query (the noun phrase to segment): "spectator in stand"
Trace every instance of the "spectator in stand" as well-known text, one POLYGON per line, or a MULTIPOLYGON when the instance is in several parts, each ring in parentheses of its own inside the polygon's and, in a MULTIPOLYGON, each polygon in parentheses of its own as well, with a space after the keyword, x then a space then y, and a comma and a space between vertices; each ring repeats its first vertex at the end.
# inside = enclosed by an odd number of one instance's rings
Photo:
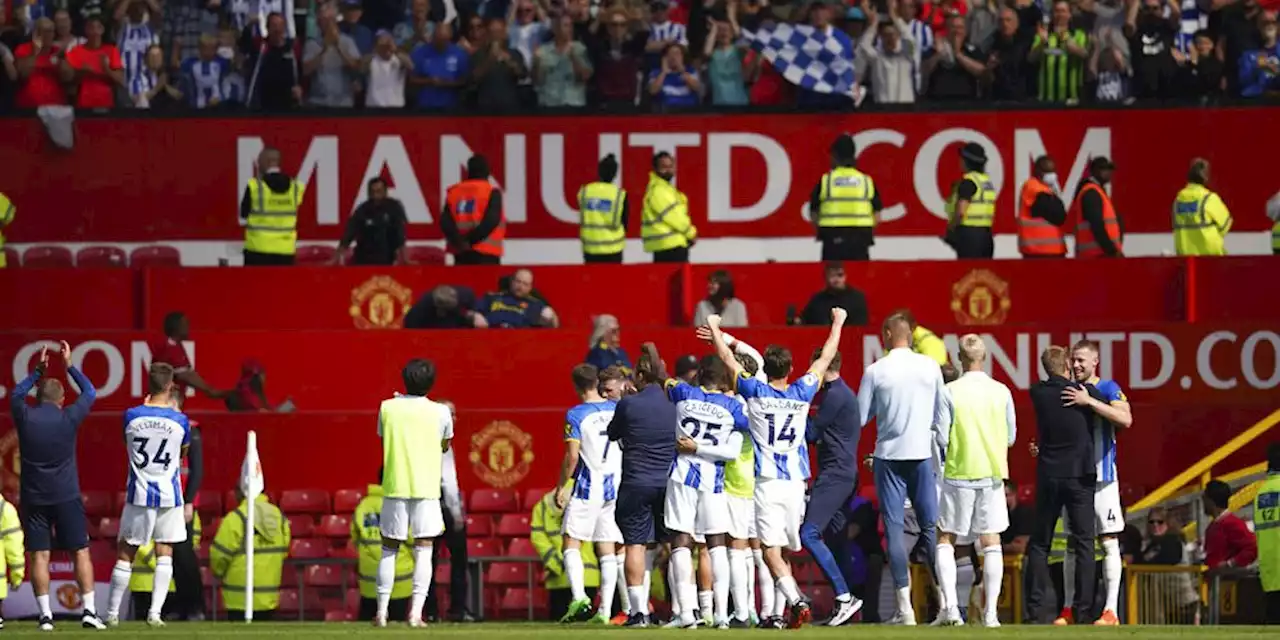
POLYGON ((1089 72, 1094 88, 1094 100, 1099 103, 1123 103, 1127 104, 1132 102, 1131 81, 1133 70, 1127 57, 1111 38, 1104 35, 1095 43, 1089 61, 1089 72))
POLYGON ((257 359, 247 358, 242 363, 241 375, 236 385, 229 393, 225 400, 227 410, 233 412, 278 412, 285 413, 292 412, 295 408, 292 398, 288 398, 279 405, 273 405, 269 402, 265 393, 265 369, 257 359))
POLYGON ((363 69, 367 79, 367 89, 365 95, 365 106, 369 108, 403 108, 405 104, 405 94, 406 80, 409 70, 413 68, 413 63, 407 54, 396 48, 395 40, 391 33, 381 29, 377 33, 373 56, 368 56, 362 61, 363 69))
POLYGON ((533 77, 539 105, 545 107, 557 107, 566 106, 581 107, 586 105, 586 83, 591 78, 593 70, 584 45, 572 39, 574 34, 572 17, 562 15, 553 21, 554 39, 536 50, 533 63, 533 77))
POLYGON ((190 106, 197 109, 204 109, 218 106, 222 100, 223 81, 230 72, 230 62, 217 55, 217 43, 213 35, 206 34, 199 37, 198 56, 183 61, 181 68, 181 77, 183 78, 190 106))
MULTIPOLYGON (((912 50, 914 69, 915 90, 918 96, 923 90, 922 64, 924 60, 933 53, 935 46, 935 34, 940 38, 944 32, 941 28, 937 29, 919 18, 919 6, 915 0, 889 0, 888 6, 889 10, 888 15, 893 18, 892 22, 899 27, 900 40, 909 40, 913 43, 912 50)), ((882 48, 882 42, 877 33, 875 48, 878 50, 882 48)))
POLYGON ((19 109, 32 109, 44 106, 69 104, 63 82, 70 79, 71 73, 62 63, 63 55, 53 42, 54 34, 54 22, 47 18, 40 18, 35 21, 32 40, 21 44, 14 51, 14 64, 18 86, 14 104, 19 109))
POLYGON ((677 44, 687 47, 689 44, 686 25, 671 21, 669 0, 654 0, 649 4, 650 18, 648 40, 644 50, 648 53, 647 65, 650 70, 660 68, 662 58, 670 45, 677 44))
POLYGON ((1263 34, 1260 48, 1245 52, 1239 62, 1241 97, 1254 98, 1280 91, 1280 46, 1277 46, 1277 25, 1275 12, 1265 10, 1258 19, 1259 29, 1263 34))
POLYGON ((357 243, 350 263, 356 265, 380 265, 407 264, 405 253, 407 218, 402 204, 396 199, 388 197, 387 182, 379 176, 368 181, 367 190, 367 200, 358 206, 349 219, 333 260, 333 264, 341 264, 343 256, 352 242, 357 243))
POLYGON ((966 16, 968 12, 968 7, 965 0, 931 0, 919 8, 919 18, 939 35, 944 31, 947 18, 951 16, 966 16))
POLYGON ((341 9, 341 21, 338 26, 342 34, 347 36, 353 40, 361 56, 366 56, 373 52, 375 41, 374 33, 369 27, 361 23, 361 18, 364 12, 362 0, 342 0, 341 9))
POLYGON ((710 20, 710 33, 706 40, 704 55, 706 62, 706 70, 710 85, 711 104, 718 106, 742 106, 750 104, 743 75, 745 51, 746 47, 734 42, 739 29, 731 11, 728 22, 718 22, 710 20))
MULTIPOLYGON (((996 0, 973 0, 969 6, 969 13, 964 19, 969 40, 977 49, 982 50, 990 47, 994 39, 998 27, 1000 3, 996 0)), ((1081 0, 1082 4, 1093 0, 1081 0)), ((950 30, 950 22, 947 26, 950 30)))
POLYGON ((12 50, 4 43, 0 41, 0 113, 8 112, 12 105, 12 98, 16 90, 18 74, 12 50))
POLYGON ((434 23, 430 21, 430 0, 412 0, 410 12, 406 19, 396 24, 392 31, 396 46, 403 51, 410 52, 417 46, 426 44, 431 41, 434 28, 434 23))
POLYGON ((1205 29, 1196 33, 1192 47, 1187 54, 1178 60, 1181 67, 1178 84, 1186 89, 1188 97, 1204 101, 1216 99, 1222 95, 1226 87, 1226 79, 1223 74, 1224 67, 1215 50, 1215 42, 1211 33, 1205 29))
POLYGON ((868 322, 868 309, 865 296, 861 291, 848 285, 844 265, 840 262, 827 262, 824 268, 826 287, 812 296, 804 308, 800 316, 792 319, 792 324, 798 324, 818 326, 826 326, 831 324, 831 309, 838 307, 848 311, 847 326, 866 326, 868 322))
POLYGON ((717 270, 710 275, 707 281, 707 296, 698 302, 695 309, 694 327, 707 326, 707 318, 711 315, 721 315, 721 326, 728 328, 748 327, 748 316, 745 304, 735 297, 735 290, 731 275, 726 270, 717 270))
POLYGON ((521 53, 511 46, 505 19, 494 17, 488 21, 489 34, 486 47, 472 55, 470 62, 476 87, 477 108, 486 111, 514 112, 521 107, 519 82, 529 74, 521 53))
POLYGON ((1162 15, 1161 0, 1130 0, 1124 31, 1129 40, 1134 72, 1133 96, 1138 99, 1167 98, 1175 97, 1178 93, 1174 84, 1177 73, 1177 65, 1172 54, 1180 27, 1180 7, 1176 0, 1168 0, 1166 13, 1162 15))
POLYGON ((699 104, 703 87, 697 71, 692 65, 686 64, 684 46, 677 44, 672 44, 664 51, 660 68, 651 72, 648 81, 648 89, 655 105, 664 108, 675 108, 694 107, 699 104))
POLYGON ((64 73, 74 73, 77 87, 76 107, 80 109, 109 109, 115 107, 115 90, 124 86, 124 76, 123 65, 118 49, 112 44, 104 42, 105 27, 100 17, 92 16, 86 20, 86 42, 67 53, 63 61, 64 73))
POLYGON ((488 34, 485 28, 484 19, 478 15, 472 15, 461 21, 465 26, 462 37, 459 38, 457 44, 465 50, 469 56, 486 47, 488 38, 488 34))
POLYGON ((1206 486, 1203 494, 1204 504, 1204 513, 1211 518, 1204 537, 1204 564, 1211 570, 1222 568, 1247 567, 1254 563, 1257 557, 1257 547, 1255 534, 1242 519, 1229 511, 1229 502, 1233 491, 1228 484, 1220 480, 1211 480, 1206 486))
POLYGON ((420 298, 406 314, 404 320, 404 328, 409 329, 444 329, 487 328, 488 324, 483 315, 475 311, 476 299, 472 290, 464 286, 438 285, 420 298))
POLYGON ((630 30, 631 22, 625 10, 618 6, 607 12, 602 21, 605 31, 605 37, 595 39, 597 45, 591 50, 593 66, 597 71, 592 77, 597 102, 606 108, 616 106, 631 106, 637 103, 639 80, 644 64, 645 43, 649 36, 647 32, 634 33, 630 30))
POLYGON ((745 56, 745 76, 750 87, 749 91, 750 103, 756 106, 787 106, 795 104, 796 88, 777 71, 759 51, 752 49, 745 56))
POLYGON ((73 23, 70 13, 65 9, 59 9, 53 13, 54 28, 55 30, 54 44, 65 54, 85 42, 85 38, 76 35, 73 31, 73 23))
POLYGON ((878 13, 871 9, 869 0, 863 0, 863 11, 870 14, 868 27, 859 44, 859 53, 868 59, 868 74, 871 80, 872 95, 876 104, 909 104, 916 102, 916 44, 910 33, 910 26, 899 16, 894 14, 891 20, 882 23, 878 13), (874 43, 878 35, 880 43, 878 48, 874 43))
POLYGON ((998 29, 991 48, 987 55, 986 65, 990 86, 989 97, 995 100, 1008 101, 1025 101, 1030 95, 1030 87, 1034 79, 1035 68, 1028 62, 1034 34, 1020 28, 1018 12, 1006 7, 1001 9, 998 29))
POLYGON ((970 101, 980 98, 981 81, 986 72, 982 50, 967 36, 968 27, 964 18, 954 16, 949 19, 947 32, 937 40, 933 53, 924 63, 922 74, 926 77, 927 95, 934 101, 970 101))
POLYGON ((151 345, 152 362, 167 364, 173 367, 176 392, 185 397, 186 389, 191 387, 214 399, 223 399, 231 392, 216 389, 205 382, 200 374, 193 369, 184 344, 189 338, 189 322, 184 313, 175 311, 167 314, 163 320, 164 340, 151 345))
POLYGON ((595 317, 593 323, 593 330, 589 343, 589 351, 583 362, 596 366, 601 372, 612 365, 621 368, 626 376, 630 377, 633 372, 632 362, 620 342, 620 324, 615 316, 608 314, 602 314, 595 317))
POLYGON ((146 55, 150 47, 160 43, 158 33, 152 26, 153 22, 157 27, 161 9, 155 0, 122 0, 115 9, 116 22, 120 25, 115 38, 124 66, 126 87, 132 86, 133 81, 146 70, 146 55))
MULTIPOLYGON (((841 47, 843 54, 830 54, 834 56, 843 56, 848 63, 853 65, 857 57, 856 44, 842 31, 836 30, 832 25, 833 8, 825 3, 807 5, 809 23, 815 30, 828 36, 841 47)), ((799 88, 797 104, 803 107, 837 110, 847 110, 854 106, 852 96, 833 93, 823 93, 799 88)), ((869 13, 868 4, 864 2, 863 13, 869 13)), ((868 32, 876 32, 874 25, 868 25, 868 32)), ((908 82, 914 87, 914 79, 908 82)))
POLYGON ((1039 66, 1038 87, 1038 97, 1040 102, 1078 104, 1084 86, 1086 61, 1090 55, 1090 44, 1088 35, 1081 29, 1071 27, 1071 6, 1068 0, 1054 0, 1049 27, 1040 24, 1029 55, 1030 64, 1039 66))
POLYGON ((250 62, 250 80, 246 93, 249 104, 256 104, 261 110, 272 111, 292 109, 302 102, 301 76, 292 42, 287 37, 287 23, 282 15, 273 13, 267 18, 267 36, 262 49, 254 48, 250 62))
MULTIPOLYGON (((174 69, 179 68, 183 60, 197 56, 198 40, 201 35, 217 33, 222 13, 221 0, 166 0, 164 4, 164 26, 161 31, 162 43, 170 55, 170 66, 174 69)), ((240 46, 245 55, 258 54, 259 46, 254 40, 256 30, 247 32, 240 46)), ((290 86, 286 84, 284 91, 287 95, 290 86)))
POLYGON ((519 269, 511 276, 506 290, 488 294, 482 299, 478 309, 484 316, 490 327, 499 328, 532 328, 541 327, 556 328, 560 325, 553 309, 543 301, 531 295, 533 287, 533 273, 527 269, 519 269))
POLYGON ((1245 52, 1261 48, 1262 36, 1257 24, 1262 11, 1259 0, 1240 0, 1222 8, 1217 14, 1218 30, 1217 54, 1224 64, 1223 72, 1227 83, 1227 95, 1238 96, 1240 88, 1239 83, 1240 74, 1239 63, 1245 52))
POLYGON ((89 18, 98 18, 103 24, 105 31, 113 31, 112 16, 108 5, 113 4, 107 0, 77 0, 66 3, 71 10, 74 30, 86 34, 89 18))
POLYGON ((414 70, 409 82, 411 86, 421 87, 418 92, 416 105, 420 108, 435 110, 447 110, 459 107, 461 90, 465 86, 469 73, 468 53, 461 47, 452 43, 453 30, 450 23, 441 22, 434 27, 431 44, 418 45, 411 54, 414 70))
POLYGON ((1020 503, 1018 496, 1018 484, 1011 479, 1005 479, 1004 487, 1009 526, 1001 535, 1001 542, 1004 554, 1008 557, 1021 555, 1025 554, 1027 544, 1035 525, 1035 515, 1033 506, 1020 503))
POLYGON ((1177 565, 1182 564, 1183 552, 1183 539, 1180 531, 1175 530, 1169 526, 1167 509, 1161 507, 1153 507, 1148 515, 1147 526, 1147 538, 1137 562, 1143 564, 1166 565, 1177 565))
POLYGON ((148 50, 145 57, 145 69, 135 77, 129 86, 130 95, 136 108, 156 111, 173 109, 182 103, 183 93, 171 83, 169 74, 164 65, 164 54, 160 45, 153 45, 148 50))
POLYGON ((332 7, 321 7, 317 20, 319 34, 307 41, 303 54, 303 75, 311 80, 307 104, 314 107, 354 107, 356 74, 361 70, 361 53, 354 39, 341 32, 337 18, 332 7))

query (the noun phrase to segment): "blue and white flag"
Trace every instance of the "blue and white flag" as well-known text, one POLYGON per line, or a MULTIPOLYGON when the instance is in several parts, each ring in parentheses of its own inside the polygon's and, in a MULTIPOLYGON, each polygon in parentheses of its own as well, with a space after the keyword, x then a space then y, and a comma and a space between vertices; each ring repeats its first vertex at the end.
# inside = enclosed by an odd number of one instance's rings
POLYGON ((744 30, 743 36, 750 46, 764 56, 785 79, 802 88, 821 93, 853 95, 855 86, 854 60, 854 44, 847 34, 835 29, 827 33, 821 32, 811 25, 794 25, 785 23, 765 26, 754 32, 744 30))

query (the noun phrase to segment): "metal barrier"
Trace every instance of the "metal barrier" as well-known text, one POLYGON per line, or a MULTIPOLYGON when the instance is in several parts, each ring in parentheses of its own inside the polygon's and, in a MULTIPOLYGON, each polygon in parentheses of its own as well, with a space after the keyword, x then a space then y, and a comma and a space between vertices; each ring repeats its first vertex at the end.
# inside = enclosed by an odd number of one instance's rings
POLYGON ((1126 566, 1127 582, 1125 624, 1164 625, 1201 625, 1204 606, 1208 601, 1208 586, 1204 578, 1205 568, 1201 566, 1177 565, 1169 566, 1136 564, 1126 566))

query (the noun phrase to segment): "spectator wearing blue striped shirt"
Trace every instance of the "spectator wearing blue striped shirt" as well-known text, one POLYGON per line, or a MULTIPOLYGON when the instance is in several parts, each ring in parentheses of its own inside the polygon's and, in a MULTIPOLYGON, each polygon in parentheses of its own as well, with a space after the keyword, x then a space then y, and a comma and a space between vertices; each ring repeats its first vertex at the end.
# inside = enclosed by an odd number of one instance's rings
MULTIPOLYGON (((14 18, 22 28, 23 34, 28 36, 33 33, 35 22, 41 18, 52 18, 58 10, 65 13, 66 9, 55 9, 55 4, 53 0, 25 0, 27 1, 14 3, 14 18)), ((67 13, 68 27, 70 24, 70 17, 67 13)))
POLYGON ((202 109, 218 106, 222 101, 222 81, 230 71, 230 63, 225 59, 217 55, 217 41, 212 35, 202 35, 199 40, 198 55, 182 62, 181 70, 189 98, 190 107, 202 109))
POLYGON ((116 41, 124 66, 126 84, 130 86, 137 77, 146 71, 146 55, 151 46, 159 43, 158 31, 151 26, 160 15, 160 9, 155 0, 124 0, 116 7, 115 14, 116 20, 120 25, 116 35, 116 41))
POLYGON ((693 107, 700 103, 703 86, 696 69, 685 62, 684 46, 672 43, 664 52, 661 64, 661 68, 650 73, 648 81, 648 87, 655 105, 667 108, 693 107))
POLYGON ((341 15, 342 19, 338 26, 342 33, 353 39, 362 57, 373 53, 375 37, 372 30, 360 22, 363 15, 363 5, 362 0, 342 0, 341 15))
POLYGON ((163 51, 159 45, 151 45, 144 56, 144 67, 135 77, 128 81, 128 88, 135 107, 141 109, 155 109, 172 107, 183 99, 183 93, 171 83, 168 72, 165 68, 163 51))
POLYGON ((649 37, 645 47, 647 67, 652 70, 660 68, 664 53, 670 45, 677 44, 688 47, 687 30, 685 25, 671 21, 669 15, 669 7, 668 0, 654 0, 650 5, 651 21, 649 25, 649 37))

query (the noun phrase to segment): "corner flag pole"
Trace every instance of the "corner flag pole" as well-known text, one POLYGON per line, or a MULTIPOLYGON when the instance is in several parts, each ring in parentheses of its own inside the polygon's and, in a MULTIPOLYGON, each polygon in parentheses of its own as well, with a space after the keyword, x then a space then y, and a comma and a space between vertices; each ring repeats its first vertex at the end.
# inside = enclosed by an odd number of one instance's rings
POLYGON ((247 437, 247 447, 240 478, 240 487, 246 501, 246 517, 244 547, 246 556, 245 611, 245 622, 253 622, 254 587, 254 549, 255 529, 255 500, 264 490, 264 478, 256 445, 256 432, 250 430, 247 437))

